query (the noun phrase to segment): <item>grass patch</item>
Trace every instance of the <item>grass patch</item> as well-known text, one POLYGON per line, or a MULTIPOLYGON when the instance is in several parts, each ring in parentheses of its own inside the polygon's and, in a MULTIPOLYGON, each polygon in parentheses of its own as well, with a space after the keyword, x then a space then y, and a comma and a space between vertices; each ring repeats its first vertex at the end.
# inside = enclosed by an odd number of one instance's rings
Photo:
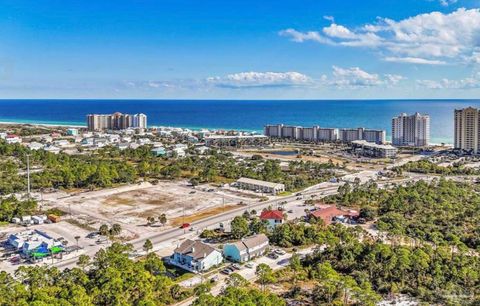
POLYGON ((165 267, 167 272, 167 275, 171 278, 176 282, 181 282, 185 280, 189 279, 195 276, 195 274, 191 272, 182 269, 174 265, 172 265, 166 262, 164 262, 165 267))
POLYGON ((83 223, 75 219, 66 219, 65 221, 73 225, 86 230, 89 231, 96 231, 97 229, 89 225, 90 224, 83 223))
POLYGON ((56 208, 52 208, 45 211, 45 214, 49 215, 50 214, 56 215, 59 216, 63 216, 67 214, 66 212, 60 209, 56 208))

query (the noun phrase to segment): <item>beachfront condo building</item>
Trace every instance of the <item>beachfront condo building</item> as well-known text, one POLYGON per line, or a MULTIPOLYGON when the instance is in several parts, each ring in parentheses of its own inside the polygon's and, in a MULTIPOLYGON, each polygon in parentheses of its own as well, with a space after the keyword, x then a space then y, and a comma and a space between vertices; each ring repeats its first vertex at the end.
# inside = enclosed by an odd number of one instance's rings
POLYGON ((428 146, 430 141, 430 116, 425 114, 421 114, 417 112, 417 113, 410 115, 403 113, 396 117, 392 118, 392 144, 396 146, 404 146, 421 147, 428 146))
POLYGON ((375 130, 360 128, 355 129, 339 129, 339 140, 342 142, 347 142, 349 143, 353 141, 362 140, 378 144, 382 144, 386 142, 386 130, 375 130))
POLYGON ((361 128, 349 129, 327 128, 322 128, 318 126, 309 127, 293 126, 286 126, 282 124, 277 125, 266 125, 264 128, 264 135, 269 137, 318 142, 333 142, 337 141, 346 142, 351 142, 357 140, 365 140, 369 142, 373 142, 379 144, 385 143, 386 134, 386 130, 373 130, 361 128))
POLYGON ((90 131, 115 130, 122 130, 130 128, 139 128, 143 129, 147 128, 147 116, 144 114, 136 114, 132 115, 128 114, 124 114, 117 112, 113 114, 91 114, 87 115, 87 126, 90 131))
POLYGON ((479 130, 480 126, 479 122, 480 118, 478 109, 470 107, 466 108, 460 109, 454 111, 454 147, 461 150, 470 151, 477 155, 480 151, 480 147, 479 149, 480 141, 479 140, 480 134, 479 130))

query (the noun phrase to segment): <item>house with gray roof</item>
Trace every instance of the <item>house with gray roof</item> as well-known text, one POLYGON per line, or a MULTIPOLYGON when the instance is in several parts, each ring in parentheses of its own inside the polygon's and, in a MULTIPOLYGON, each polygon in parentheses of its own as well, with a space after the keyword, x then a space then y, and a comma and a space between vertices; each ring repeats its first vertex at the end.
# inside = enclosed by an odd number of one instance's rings
POLYGON ((196 273, 206 271, 213 267, 218 265, 224 261, 221 252, 211 246, 200 241, 187 239, 175 249, 173 254, 170 259, 170 263, 188 271, 196 273))
POLYGON ((226 259, 237 262, 243 262, 251 260, 255 258, 264 254, 269 245, 269 240, 265 234, 258 234, 253 236, 245 238, 239 241, 232 243, 224 245, 223 252, 226 259))

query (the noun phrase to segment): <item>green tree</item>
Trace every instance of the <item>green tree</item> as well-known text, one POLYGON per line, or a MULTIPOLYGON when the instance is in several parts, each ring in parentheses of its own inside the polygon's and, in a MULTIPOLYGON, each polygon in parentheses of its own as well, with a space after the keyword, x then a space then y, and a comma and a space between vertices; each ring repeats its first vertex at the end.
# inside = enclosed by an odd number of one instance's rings
POLYGON ((99 233, 104 236, 108 235, 109 231, 108 225, 104 224, 102 224, 99 229, 99 233))
POLYGON ((90 260, 91 260, 89 256, 84 254, 81 254, 78 259, 77 264, 83 269, 81 270, 85 270, 88 265, 90 264, 90 260))
POLYGON ((148 252, 153 249, 153 245, 150 239, 147 239, 144 244, 143 246, 143 250, 144 249, 146 253, 150 253, 148 252))
POLYGON ((258 281, 261 285, 263 291, 265 291, 266 285, 269 284, 273 283, 277 280, 274 276, 273 271, 267 264, 263 263, 262 263, 257 266, 256 271, 255 273, 258 278, 258 281))
POLYGON ((162 225, 163 227, 167 222, 167 218, 165 213, 162 213, 158 218, 159 221, 162 225))
POLYGON ((113 236, 116 236, 120 234, 122 230, 122 228, 120 224, 116 223, 114 224, 113 224, 110 230, 110 234, 113 236))
POLYGON ((233 238, 239 239, 244 237, 248 235, 250 231, 249 230, 249 224, 247 219, 241 216, 237 216, 232 220, 231 225, 231 233, 233 238))

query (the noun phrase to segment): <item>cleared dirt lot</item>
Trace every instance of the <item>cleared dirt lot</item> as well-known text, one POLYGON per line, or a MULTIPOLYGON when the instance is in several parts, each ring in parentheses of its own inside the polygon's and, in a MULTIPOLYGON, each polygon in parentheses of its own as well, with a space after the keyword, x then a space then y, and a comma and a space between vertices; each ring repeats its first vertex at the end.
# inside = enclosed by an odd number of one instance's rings
POLYGON ((149 216, 156 217, 165 212, 169 218, 183 213, 183 209, 190 214, 197 211, 217 206, 223 205, 223 197, 213 192, 205 192, 197 190, 187 186, 185 182, 178 183, 174 182, 162 182, 157 185, 139 190, 130 191, 118 193, 104 198, 95 199, 100 204, 99 209, 103 215, 110 218, 119 216, 119 215, 142 220, 142 222, 149 216))
POLYGON ((123 236, 133 238, 147 231, 166 229, 158 224, 154 226, 147 226, 147 217, 153 217, 157 219, 162 213, 166 214, 168 221, 167 225, 177 226, 180 218, 185 210, 185 216, 207 216, 224 207, 227 211, 232 206, 237 205, 241 202, 252 201, 252 198, 238 194, 227 194, 218 192, 211 186, 197 186, 195 189, 188 185, 187 181, 162 181, 155 185, 146 183, 96 191, 52 197, 49 199, 50 205, 60 208, 68 213, 72 212, 72 216, 86 227, 97 228, 104 223, 110 224, 117 223, 121 224, 125 232, 123 236))

